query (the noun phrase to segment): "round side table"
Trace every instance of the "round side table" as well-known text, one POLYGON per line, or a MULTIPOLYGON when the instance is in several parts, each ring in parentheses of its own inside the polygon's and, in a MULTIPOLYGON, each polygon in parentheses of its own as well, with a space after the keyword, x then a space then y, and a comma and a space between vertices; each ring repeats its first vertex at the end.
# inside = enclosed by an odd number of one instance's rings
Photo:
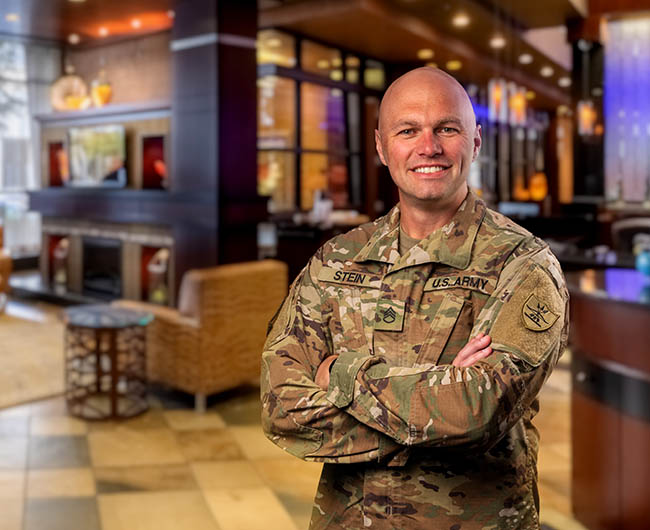
POLYGON ((148 409, 146 371, 146 326, 154 319, 152 314, 101 304, 75 306, 64 310, 65 334, 65 396, 68 410, 72 415, 89 420, 129 418, 142 413, 148 409))

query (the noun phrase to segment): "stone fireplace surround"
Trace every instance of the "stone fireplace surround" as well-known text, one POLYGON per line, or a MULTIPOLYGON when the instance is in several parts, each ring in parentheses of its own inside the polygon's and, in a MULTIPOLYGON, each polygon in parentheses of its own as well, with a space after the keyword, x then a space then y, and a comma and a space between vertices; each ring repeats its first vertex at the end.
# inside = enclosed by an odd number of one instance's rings
POLYGON ((50 237, 69 237, 69 248, 67 264, 67 281, 66 290, 79 295, 83 295, 83 238, 99 238, 121 242, 121 298, 142 300, 141 272, 142 268, 142 247, 169 248, 171 255, 168 273, 170 299, 168 304, 173 305, 175 292, 173 263, 174 243, 170 227, 146 224, 124 224, 55 218, 43 218, 42 227, 42 246, 40 261, 40 272, 43 285, 51 285, 50 237))

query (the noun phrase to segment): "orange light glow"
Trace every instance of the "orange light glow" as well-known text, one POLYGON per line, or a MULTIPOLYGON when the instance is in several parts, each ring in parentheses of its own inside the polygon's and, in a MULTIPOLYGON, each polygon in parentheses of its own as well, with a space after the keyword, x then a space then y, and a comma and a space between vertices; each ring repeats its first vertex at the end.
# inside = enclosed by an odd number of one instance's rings
POLYGON ((590 135, 594 134, 594 128, 597 117, 597 113, 591 101, 580 101, 577 106, 578 124, 578 133, 581 135, 590 135))
POLYGON ((101 23, 90 27, 88 33, 98 35, 104 37, 109 35, 114 36, 125 35, 144 32, 153 32, 166 30, 171 28, 173 21, 168 15, 166 11, 152 12, 140 13, 136 18, 130 19, 125 19, 105 20, 101 23), (133 24, 137 21, 136 25, 133 24))

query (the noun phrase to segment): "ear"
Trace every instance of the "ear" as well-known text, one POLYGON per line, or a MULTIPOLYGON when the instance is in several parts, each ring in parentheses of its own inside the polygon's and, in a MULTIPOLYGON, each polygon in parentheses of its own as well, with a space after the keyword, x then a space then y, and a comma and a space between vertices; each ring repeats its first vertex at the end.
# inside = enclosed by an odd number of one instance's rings
POLYGON ((476 127, 473 140, 474 143, 472 161, 475 161, 479 154, 482 143, 482 129, 480 123, 476 127))
POLYGON ((375 143, 377 152, 379 156, 381 162, 387 167, 387 163, 385 159, 381 142, 381 137, 378 129, 375 129, 375 143))

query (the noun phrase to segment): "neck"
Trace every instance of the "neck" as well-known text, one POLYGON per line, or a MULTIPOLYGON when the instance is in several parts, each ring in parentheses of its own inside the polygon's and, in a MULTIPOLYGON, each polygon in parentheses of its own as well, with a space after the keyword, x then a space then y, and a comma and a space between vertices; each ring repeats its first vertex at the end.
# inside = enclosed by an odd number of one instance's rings
POLYGON ((467 195, 468 191, 468 187, 464 187, 444 204, 436 203, 429 201, 423 201, 405 196, 400 193, 400 225, 407 235, 413 238, 419 239, 423 239, 433 232, 448 223, 454 215, 467 195))

